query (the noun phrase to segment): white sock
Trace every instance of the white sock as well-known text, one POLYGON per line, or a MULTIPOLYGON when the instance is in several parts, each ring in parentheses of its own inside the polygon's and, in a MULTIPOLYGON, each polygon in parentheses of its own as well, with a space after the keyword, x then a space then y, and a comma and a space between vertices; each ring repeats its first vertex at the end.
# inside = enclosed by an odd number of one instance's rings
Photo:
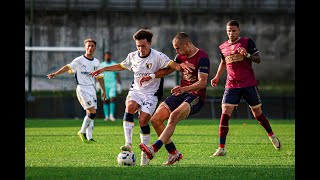
POLYGON ((84 118, 80 131, 81 133, 85 133, 88 126, 90 125, 91 121, 94 121, 91 119, 86 115, 84 118))
POLYGON ((89 126, 86 130, 86 137, 88 140, 92 139, 93 130, 94 126, 94 120, 92 120, 89 126))
POLYGON ((150 143, 150 136, 151 138, 150 134, 141 134, 140 132, 140 137, 141 143, 143 143, 147 145, 151 144, 150 143))
POLYGON ((134 127, 134 123, 133 122, 123 121, 123 126, 125 138, 125 144, 132 144, 132 135, 134 127))

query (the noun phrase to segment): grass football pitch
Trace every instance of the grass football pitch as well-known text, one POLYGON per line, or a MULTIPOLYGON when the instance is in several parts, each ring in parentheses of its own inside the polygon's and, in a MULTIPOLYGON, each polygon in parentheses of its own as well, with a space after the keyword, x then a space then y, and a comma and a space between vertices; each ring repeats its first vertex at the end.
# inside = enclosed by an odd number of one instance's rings
MULTIPOLYGON (((177 148, 183 155, 183 159, 172 166, 161 166, 167 157, 166 148, 162 147, 151 161, 149 166, 139 167, 140 162, 139 135, 140 129, 136 118, 133 136, 133 151, 137 157, 137 165, 129 167, 118 166, 116 158, 124 141, 122 120, 118 119, 114 122, 96 119, 94 128, 93 137, 97 142, 93 143, 83 143, 77 135, 83 120, 63 119, 25 119, 25 179, 129 179, 159 179, 163 180, 168 179, 218 179, 234 180, 245 179, 259 180, 266 179, 271 180, 295 179, 295 120, 269 120, 272 127, 282 144, 282 149, 278 151, 274 149, 264 130, 255 119, 230 119, 229 124, 229 131, 226 145, 227 155, 223 157, 208 158, 218 146, 218 132, 219 120, 191 119, 184 120, 179 122, 172 137, 177 148)), ((150 122, 151 130, 151 144, 158 138, 150 122)))

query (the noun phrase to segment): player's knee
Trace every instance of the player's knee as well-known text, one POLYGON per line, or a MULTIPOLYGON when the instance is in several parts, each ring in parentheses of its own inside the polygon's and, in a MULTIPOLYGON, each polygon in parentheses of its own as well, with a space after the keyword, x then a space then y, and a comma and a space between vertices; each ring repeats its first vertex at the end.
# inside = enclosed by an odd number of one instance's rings
POLYGON ((88 116, 90 119, 94 119, 96 117, 96 113, 89 113, 88 116))
POLYGON ((155 127, 157 127, 161 125, 162 123, 162 122, 159 117, 155 117, 153 116, 150 120, 151 124, 155 127))
POLYGON ((140 126, 140 133, 143 134, 150 134, 150 127, 148 123, 146 126, 140 126))
POLYGON ((134 122, 133 118, 133 114, 131 113, 129 113, 125 112, 124 115, 123 120, 126 121, 130 122, 134 122))

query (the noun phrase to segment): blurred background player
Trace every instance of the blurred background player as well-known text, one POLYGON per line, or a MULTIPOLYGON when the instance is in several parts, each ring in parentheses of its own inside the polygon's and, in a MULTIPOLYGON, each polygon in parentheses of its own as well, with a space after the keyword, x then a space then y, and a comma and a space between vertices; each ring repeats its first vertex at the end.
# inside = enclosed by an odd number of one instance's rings
POLYGON ((226 24, 226 29, 228 40, 223 43, 219 46, 221 59, 220 64, 216 73, 215 77, 211 80, 211 84, 213 87, 217 86, 220 77, 225 70, 227 70, 227 78, 225 86, 225 89, 222 100, 222 111, 220 119, 219 132, 219 148, 213 153, 211 157, 220 156, 225 156, 226 154, 225 144, 227 135, 229 130, 228 123, 233 111, 238 105, 240 103, 240 99, 243 97, 250 107, 254 117, 266 131, 268 136, 274 147, 278 151, 281 147, 281 143, 274 133, 266 116, 264 116, 262 112, 260 96, 258 92, 257 83, 252 66, 252 61, 259 64, 261 61, 259 54, 254 42, 251 38, 239 36, 240 32, 239 22, 231 20, 226 24))
MULTIPOLYGON (((72 62, 64 66, 55 72, 48 74, 46 78, 51 79, 59 75, 65 73, 65 72, 74 73, 75 78, 77 85, 76 90, 76 94, 79 102, 83 108, 86 112, 83 122, 78 135, 83 142, 87 142, 94 141, 92 137, 94 125, 94 119, 96 115, 97 103, 97 97, 95 84, 95 80, 89 73, 99 68, 100 62, 96 57, 95 59, 94 54, 96 47, 96 41, 90 38, 84 40, 84 44, 86 53, 85 54, 75 58, 72 62)), ((102 98, 105 99, 105 90, 104 86, 103 73, 95 77, 99 82, 102 89, 102 98)))
MULTIPOLYGON (((115 110, 115 102, 117 94, 118 93, 120 94, 122 90, 121 85, 121 81, 119 73, 116 71, 105 71, 103 72, 104 76, 104 82, 106 94, 106 97, 104 101, 102 98, 103 103, 104 121, 108 121, 109 118, 111 121, 115 121, 115 116, 114 118, 115 110)), ((117 64, 115 61, 113 61, 111 52, 107 51, 104 55, 104 61, 100 64, 100 68, 106 67, 107 66, 111 66, 117 64)))
MULTIPOLYGON (((168 56, 163 53, 151 48, 153 33, 146 29, 139 29, 133 36, 137 50, 129 53, 124 61, 118 64, 101 68, 91 73, 94 76, 98 75, 104 71, 121 71, 126 69, 134 72, 134 78, 126 98, 126 106, 123 121, 123 125, 125 140, 125 145, 120 148, 123 151, 132 151, 132 138, 134 126, 134 122, 133 115, 139 111, 139 116, 138 116, 140 128, 140 137, 141 143, 148 144, 150 143, 150 130, 149 121, 156 108, 158 101, 158 92, 162 91, 161 78, 156 78, 154 73, 160 69, 170 67, 179 71, 183 69, 178 64, 173 62, 168 56), (153 78, 146 83, 140 84, 140 77, 149 75, 153 78)), ((141 159, 140 166, 148 165, 149 161, 147 158, 145 153, 141 152, 141 159)))
MULTIPOLYGON (((188 66, 192 69, 187 69, 181 73, 182 77, 181 80, 181 84, 175 87, 171 91, 172 95, 167 97, 159 106, 154 114, 151 118, 151 122, 159 138, 151 146, 141 143, 140 144, 141 150, 145 152, 148 159, 152 159, 157 151, 164 145, 168 153, 168 157, 166 162, 162 165, 171 165, 183 158, 182 155, 177 149, 171 138, 175 130, 177 123, 193 114, 198 113, 205 103, 206 89, 210 66, 210 61, 206 52, 194 45, 188 35, 184 32, 180 32, 173 38, 172 43, 173 46, 176 51, 177 55, 174 61, 180 64, 189 63, 193 66, 188 66), (169 120, 165 126, 164 122, 165 120, 169 120)), ((166 71, 172 72, 172 69, 164 69, 155 73, 157 78, 169 73, 163 73, 166 71)), ((139 80, 143 83, 151 79, 150 76, 146 76, 139 80)))

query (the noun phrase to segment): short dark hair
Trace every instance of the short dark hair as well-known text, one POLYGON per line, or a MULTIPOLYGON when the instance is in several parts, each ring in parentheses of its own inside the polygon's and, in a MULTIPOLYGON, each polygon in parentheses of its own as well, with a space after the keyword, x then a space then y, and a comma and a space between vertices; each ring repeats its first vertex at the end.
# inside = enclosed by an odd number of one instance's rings
POLYGON ((106 51, 105 54, 113 55, 112 54, 110 51, 106 51))
POLYGON ((239 29, 239 23, 235 20, 230 20, 227 24, 227 26, 237 26, 239 29))
POLYGON ((133 39, 135 40, 139 40, 146 39, 148 43, 149 42, 150 43, 152 39, 153 35, 153 33, 147 29, 142 29, 138 30, 135 34, 134 32, 133 39))
POLYGON ((84 45, 88 42, 93 42, 96 46, 96 41, 95 40, 91 38, 88 38, 84 40, 84 45))
POLYGON ((188 34, 184 32, 179 32, 178 35, 177 33, 173 39, 175 41, 179 42, 180 43, 191 42, 191 39, 190 39, 188 34))

